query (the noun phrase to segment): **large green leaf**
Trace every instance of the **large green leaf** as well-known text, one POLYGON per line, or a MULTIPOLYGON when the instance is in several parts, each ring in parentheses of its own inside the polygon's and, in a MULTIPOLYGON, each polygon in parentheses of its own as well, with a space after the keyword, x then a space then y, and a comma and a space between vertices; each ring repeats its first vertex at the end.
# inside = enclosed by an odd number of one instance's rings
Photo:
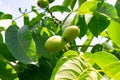
POLYGON ((120 63, 118 58, 117 58, 113 55, 112 54, 107 52, 101 51, 102 52, 97 52, 93 54, 90 58, 93 62, 94 62, 102 69, 104 73, 107 73, 105 74, 111 77, 111 78, 115 78, 115 77, 118 73, 119 71, 120 73, 119 66, 120 68, 120 63))
POLYGON ((108 34, 112 41, 119 47, 120 47, 120 35, 119 37, 120 33, 120 23, 118 23, 114 21, 111 20, 110 24, 108 28, 108 34))
POLYGON ((13 67, 9 66, 11 65, 6 64, 0 60, 0 80, 19 80, 17 76, 16 72, 13 67))
POLYGON ((36 51, 34 43, 32 37, 32 35, 30 31, 31 30, 27 30, 29 29, 25 26, 21 27, 23 28, 17 29, 19 28, 15 25, 10 26, 6 31, 5 34, 5 40, 8 47, 8 48, 14 57, 20 61, 27 64, 33 62, 35 62, 37 60, 36 55, 36 51))
POLYGON ((50 80, 99 80, 103 77, 99 76, 101 75, 99 74, 93 70, 83 58, 77 55, 73 55, 77 53, 74 51, 69 51, 64 54, 72 53, 70 54, 72 55, 63 56, 58 62, 54 69, 50 80))
POLYGON ((106 16, 99 14, 94 14, 90 21, 89 20, 88 27, 89 29, 94 35, 95 36, 97 37, 99 34, 107 28, 110 22, 107 18, 106 16), (103 23, 104 23, 104 24, 103 25, 103 23))

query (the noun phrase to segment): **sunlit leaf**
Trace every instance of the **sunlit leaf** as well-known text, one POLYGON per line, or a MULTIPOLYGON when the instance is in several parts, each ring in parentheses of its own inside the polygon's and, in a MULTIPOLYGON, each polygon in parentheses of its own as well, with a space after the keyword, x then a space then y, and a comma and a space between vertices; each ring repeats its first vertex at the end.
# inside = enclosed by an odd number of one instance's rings
POLYGON ((108 34, 112 41, 119 47, 120 47, 120 35, 119 37, 120 33, 120 23, 118 23, 114 21, 111 20, 110 24, 108 28, 108 34))
MULTIPOLYGON (((111 78, 115 78, 116 75, 118 75, 118 74, 120 71, 119 67, 120 69, 120 61, 116 61, 118 62, 114 62, 110 63, 104 67, 104 72, 110 76, 111 78)), ((119 75, 120 77, 120 74, 119 75)), ((115 80, 116 80, 117 79, 115 79, 115 80)))
MULTIPOLYGON (((103 77, 101 75, 96 72, 92 70, 92 67, 90 70, 90 67, 86 61, 82 58, 80 56, 74 55, 74 56, 72 55, 76 52, 72 52, 72 54, 70 55, 65 56, 60 59, 54 69, 52 73, 51 79, 49 80, 99 80, 103 77)), ((68 50, 69 54, 70 52, 68 50)), ((67 53, 67 52, 65 53, 66 55, 67 53)))
POLYGON ((36 52, 35 46, 32 38, 32 34, 31 34, 30 30, 27 30, 29 29, 25 26, 21 27, 23 28, 17 29, 19 28, 15 25, 11 25, 13 26, 10 26, 7 30, 5 34, 5 40, 8 48, 14 57, 20 61, 27 64, 32 62, 36 62, 37 61, 36 52))
POLYGON ((95 62, 101 67, 102 67, 103 70, 104 68, 107 64, 109 64, 113 62, 119 61, 119 59, 118 59, 113 55, 107 52, 101 51, 99 52, 97 52, 92 55, 91 59, 95 62))
POLYGON ((94 62, 102 69, 104 73, 107 73, 105 74, 111 77, 111 78, 115 78, 115 76, 116 76, 119 71, 120 73, 119 66, 120 68, 120 63, 118 58, 117 58, 112 54, 107 52, 101 51, 102 52, 97 52, 92 55, 91 58, 93 61, 94 62))
POLYGON ((88 1, 86 2, 85 2, 81 5, 79 10, 78 13, 82 14, 93 13, 93 10, 94 12, 97 8, 97 4, 100 2, 96 1, 88 1))

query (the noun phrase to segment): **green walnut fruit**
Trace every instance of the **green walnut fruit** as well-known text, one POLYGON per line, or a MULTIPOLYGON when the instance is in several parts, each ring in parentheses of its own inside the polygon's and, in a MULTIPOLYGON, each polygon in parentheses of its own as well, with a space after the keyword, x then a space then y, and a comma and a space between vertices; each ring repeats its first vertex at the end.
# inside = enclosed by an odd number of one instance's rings
POLYGON ((45 44, 45 49, 49 52, 53 53, 58 52, 63 49, 65 45, 65 41, 63 40, 61 36, 56 35, 54 36, 53 36, 49 38, 48 39, 45 44))
POLYGON ((50 4, 51 3, 55 1, 54 0, 48 0, 50 4))
POLYGON ((70 42, 74 40, 79 34, 80 32, 80 28, 79 30, 78 26, 70 26, 66 28, 65 27, 64 33, 63 31, 62 37, 66 42, 70 42))
POLYGON ((37 3, 38 6, 42 8, 46 8, 49 4, 49 1, 47 0, 38 0, 37 3))

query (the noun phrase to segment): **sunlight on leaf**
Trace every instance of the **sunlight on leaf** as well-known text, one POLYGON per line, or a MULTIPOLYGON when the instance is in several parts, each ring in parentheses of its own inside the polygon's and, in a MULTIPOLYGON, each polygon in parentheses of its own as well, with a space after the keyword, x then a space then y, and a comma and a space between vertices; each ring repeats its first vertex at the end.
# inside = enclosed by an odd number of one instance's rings
POLYGON ((83 14, 89 13, 93 13, 93 11, 97 9, 97 4, 100 2, 96 1, 89 1, 85 2, 81 5, 78 13, 83 14))
POLYGON ((120 47, 120 23, 118 23, 114 21, 111 20, 110 24, 108 28, 108 34, 112 40, 116 45, 120 47))

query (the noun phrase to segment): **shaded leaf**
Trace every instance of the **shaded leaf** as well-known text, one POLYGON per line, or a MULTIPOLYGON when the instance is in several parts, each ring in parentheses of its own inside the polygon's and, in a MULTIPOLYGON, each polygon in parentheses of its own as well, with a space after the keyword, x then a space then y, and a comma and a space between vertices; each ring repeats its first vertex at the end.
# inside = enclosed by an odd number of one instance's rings
POLYGON ((116 9, 111 5, 107 3, 99 3, 97 9, 96 8, 97 12, 107 15, 105 16, 108 16, 113 19, 116 18, 118 18, 116 9))
POLYGON ((5 35, 5 40, 8 48, 14 57, 19 60, 19 61, 24 63, 27 64, 31 63, 32 62, 36 62, 37 60, 35 46, 32 38, 32 34, 31 34, 30 30, 27 30, 29 29, 25 26, 21 27, 23 28, 17 29, 19 28, 15 25, 12 25, 6 30, 5 35))
POLYGON ((5 30, 5 28, 4 27, 0 27, 0 32, 5 30))
POLYGON ((5 59, 9 61, 13 61, 14 62, 16 60, 10 52, 7 47, 5 43, 1 42, 3 43, 0 43, 0 55, 5 58, 5 59))
POLYGON ((117 0, 116 5, 115 3, 115 7, 117 11, 117 15, 120 19, 120 6, 119 8, 120 4, 120 0, 117 0))
POLYGON ((29 25, 29 18, 28 14, 25 14, 23 15, 24 19, 24 25, 30 26, 29 25))
POLYGON ((45 50, 45 46, 44 48, 45 42, 48 38, 49 37, 43 37, 39 36, 35 33, 33 33, 33 36, 35 43, 37 54, 39 58, 42 56, 46 58, 51 59, 53 55, 45 50))
POLYGON ((88 0, 78 0, 78 3, 79 7, 86 1, 88 0))
POLYGON ((1 19, 12 19, 12 15, 10 14, 3 14, 0 18, 1 19))
POLYGON ((70 6, 72 10, 73 10, 77 1, 78 0, 72 0, 70 6))
POLYGON ((50 11, 53 12, 58 12, 56 11, 61 12, 70 12, 70 9, 64 6, 56 5, 58 6, 54 6, 50 8, 50 11))
POLYGON ((93 34, 93 35, 97 37, 97 36, 107 28, 110 22, 107 18, 107 17, 100 14, 94 14, 90 21, 89 20, 88 27, 93 34))
POLYGON ((17 76, 16 71, 13 69, 15 68, 13 68, 9 65, 5 63, 0 60, 0 79, 3 80, 19 80, 17 76))
POLYGON ((63 6, 68 7, 70 4, 72 0, 67 1, 69 0, 64 0, 62 4, 63 6))
POLYGON ((3 37, 1 33, 0 34, 0 43, 3 43, 3 37))
POLYGON ((38 14, 36 17, 32 18, 32 19, 29 23, 29 27, 31 28, 32 27, 36 24, 39 23, 42 18, 45 14, 41 13, 42 14, 38 14))

